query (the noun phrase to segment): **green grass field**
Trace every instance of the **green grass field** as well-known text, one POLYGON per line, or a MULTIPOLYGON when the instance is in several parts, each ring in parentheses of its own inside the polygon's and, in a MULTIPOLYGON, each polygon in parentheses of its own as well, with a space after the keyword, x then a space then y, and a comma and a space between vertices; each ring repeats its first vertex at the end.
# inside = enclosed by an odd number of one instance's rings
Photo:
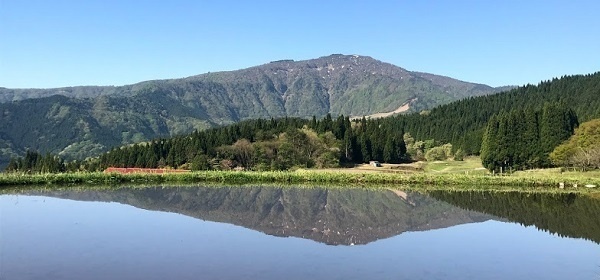
POLYGON ((451 161, 453 160, 446 161, 424 162, 424 171, 427 173, 437 174, 438 173, 454 173, 476 175, 480 175, 489 174, 489 172, 483 167, 479 158, 475 157, 468 157, 463 161, 451 161))
POLYGON ((90 185, 147 184, 185 184, 208 183, 237 184, 261 183, 274 184, 330 184, 352 186, 360 186, 375 185, 389 187, 431 188, 470 189, 510 188, 515 189, 558 189, 559 183, 564 183, 567 188, 573 190, 573 185, 578 184, 580 190, 593 191, 597 189, 588 189, 583 186, 592 184, 600 187, 600 177, 597 172, 583 172, 563 173, 546 171, 517 173, 513 175, 495 176, 488 174, 478 174, 468 173, 472 167, 478 168, 474 161, 469 160, 465 162, 436 163, 428 167, 430 171, 409 173, 371 173, 307 170, 272 172, 240 171, 205 171, 175 174, 128 174, 106 173, 74 173, 52 174, 0 174, 0 187, 11 187, 29 185, 61 185, 65 186, 90 185))
POLYGON ((584 172, 577 171, 561 172, 560 168, 531 170, 515 172, 511 174, 493 175, 483 168, 480 160, 476 157, 469 157, 462 161, 418 162, 421 171, 399 172, 389 172, 391 169, 379 168, 359 169, 361 168, 314 169, 291 171, 270 171, 266 172, 250 171, 204 171, 174 174, 150 174, 86 173, 38 174, 8 174, 0 173, 0 187, 9 187, 29 185, 60 185, 64 186, 89 185, 146 184, 193 184, 200 183, 245 184, 257 183, 264 184, 330 184, 350 186, 359 186, 374 185, 388 187, 399 186, 413 188, 485 189, 493 188, 532 189, 558 189, 561 182, 568 189, 573 190, 576 185, 580 191, 600 192, 600 170, 584 172), (585 188, 586 185, 594 185, 598 188, 585 188))

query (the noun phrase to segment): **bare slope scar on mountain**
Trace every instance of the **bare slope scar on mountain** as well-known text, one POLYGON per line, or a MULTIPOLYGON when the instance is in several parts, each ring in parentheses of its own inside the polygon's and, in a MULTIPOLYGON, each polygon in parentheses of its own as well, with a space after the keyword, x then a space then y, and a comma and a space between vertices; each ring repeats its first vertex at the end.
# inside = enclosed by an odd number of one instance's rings
MULTIPOLYGON (((378 118, 382 118, 390 116, 395 114, 399 114, 408 111, 410 108, 410 103, 411 103, 417 99, 412 99, 396 109, 396 110, 389 112, 377 113, 369 115, 363 116, 368 119, 374 118, 372 119, 378 118)), ((355 116, 350 118, 352 119, 350 120, 360 119, 363 117, 361 116, 355 116)))

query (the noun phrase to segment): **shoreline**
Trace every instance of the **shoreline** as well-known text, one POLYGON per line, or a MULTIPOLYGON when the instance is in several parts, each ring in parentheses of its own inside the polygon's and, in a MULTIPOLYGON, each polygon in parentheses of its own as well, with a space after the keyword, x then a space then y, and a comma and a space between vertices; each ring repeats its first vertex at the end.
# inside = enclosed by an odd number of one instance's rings
MULTIPOLYGON (((571 176, 559 174, 548 176, 533 176, 529 177, 517 176, 494 176, 488 175, 413 173, 406 174, 355 172, 351 173, 343 172, 315 170, 302 170, 298 171, 200 171, 185 173, 151 174, 137 173, 127 174, 94 172, 90 173, 23 174, 0 174, 0 188, 42 185, 40 186, 57 185, 61 186, 78 185, 105 185, 128 184, 162 184, 166 183, 179 184, 210 183, 233 184, 264 183, 299 184, 306 183, 310 184, 365 185, 384 185, 388 187, 408 185, 455 188, 464 188, 468 187, 472 189, 498 187, 559 189, 559 185, 563 182, 565 189, 573 190, 584 190, 586 185, 600 186, 600 178, 581 176, 571 176), (575 183, 579 188, 573 188, 575 183)), ((589 190, 599 189, 597 187, 589 190)))

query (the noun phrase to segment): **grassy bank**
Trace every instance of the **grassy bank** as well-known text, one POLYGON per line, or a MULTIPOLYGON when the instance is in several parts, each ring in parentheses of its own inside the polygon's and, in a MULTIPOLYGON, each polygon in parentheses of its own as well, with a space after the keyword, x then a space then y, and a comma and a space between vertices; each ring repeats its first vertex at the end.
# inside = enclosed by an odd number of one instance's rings
POLYGON ((353 173, 329 171, 325 172, 319 171, 304 170, 300 171, 270 172, 236 171, 207 171, 178 174, 147 174, 83 173, 43 174, 30 175, 24 174, 0 174, 0 186, 47 185, 80 185, 147 184, 161 184, 165 183, 178 184, 209 183, 241 184, 248 183, 267 183, 298 184, 307 183, 353 185, 369 184, 390 185, 418 185, 422 186, 473 187, 481 186, 492 187, 537 187, 558 188, 559 183, 565 183, 567 188, 577 183, 581 188, 587 184, 593 184, 600 187, 600 177, 590 174, 582 173, 566 175, 558 173, 549 175, 535 176, 514 175, 510 176, 495 176, 476 174, 440 173, 442 174, 426 173, 398 174, 390 173, 353 173))
POLYGON ((428 173, 452 173, 473 174, 477 174, 482 175, 489 174, 489 171, 484 168, 481 161, 478 157, 468 157, 461 161, 455 161, 451 160, 443 161, 426 162, 422 162, 423 166, 423 170, 428 173))

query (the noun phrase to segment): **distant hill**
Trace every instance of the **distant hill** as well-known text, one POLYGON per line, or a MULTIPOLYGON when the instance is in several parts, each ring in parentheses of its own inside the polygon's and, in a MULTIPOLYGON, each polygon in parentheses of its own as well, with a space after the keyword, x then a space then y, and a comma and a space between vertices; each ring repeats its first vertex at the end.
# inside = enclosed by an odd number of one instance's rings
POLYGON ((149 81, 127 86, 85 86, 50 89, 12 89, 0 88, 0 166, 4 166, 11 155, 22 154, 27 149, 60 154, 67 159, 82 158, 95 155, 112 147, 156 138, 189 133, 194 130, 232 123, 245 119, 293 116, 298 117, 324 116, 329 113, 336 115, 362 116, 395 111, 402 106, 409 112, 416 112, 467 97, 485 95, 506 89, 459 81, 451 78, 410 71, 366 56, 350 55, 332 55, 316 59, 301 61, 284 60, 235 71, 211 73, 179 79, 149 81))

